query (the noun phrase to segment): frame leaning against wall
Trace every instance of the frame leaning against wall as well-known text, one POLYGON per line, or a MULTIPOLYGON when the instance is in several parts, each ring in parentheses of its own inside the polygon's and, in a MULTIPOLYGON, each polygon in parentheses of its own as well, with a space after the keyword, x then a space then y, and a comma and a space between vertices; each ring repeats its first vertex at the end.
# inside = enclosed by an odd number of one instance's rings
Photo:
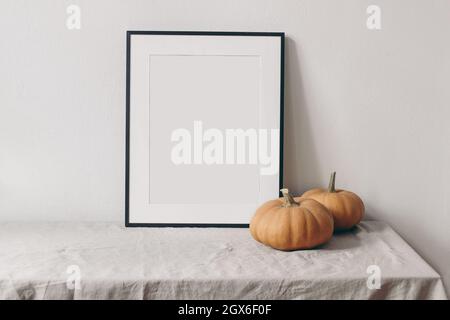
POLYGON ((279 88, 280 92, 279 105, 279 113, 280 117, 279 122, 279 166, 278 189, 283 188, 283 153, 284 121, 284 65, 285 35, 281 32, 214 32, 192 31, 127 31, 126 60, 126 133, 125 176, 125 223, 126 227, 225 227, 244 228, 250 225, 246 223, 156 223, 138 222, 130 221, 130 129, 130 112, 132 112, 130 104, 131 58, 131 37, 134 35, 157 35, 196 36, 217 36, 270 37, 276 37, 280 39, 280 79, 279 88))

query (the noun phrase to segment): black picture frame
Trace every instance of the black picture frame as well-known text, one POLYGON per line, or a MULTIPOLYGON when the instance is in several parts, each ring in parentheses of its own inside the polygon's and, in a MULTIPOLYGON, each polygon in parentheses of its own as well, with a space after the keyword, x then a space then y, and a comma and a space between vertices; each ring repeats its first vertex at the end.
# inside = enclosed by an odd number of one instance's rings
MULTIPOLYGON (((196 223, 192 224, 180 223, 130 223, 129 218, 129 187, 130 179, 129 175, 130 165, 130 61, 131 39, 131 35, 181 35, 212 36, 250 36, 279 37, 281 45, 280 52, 281 57, 280 70, 280 139, 279 144, 280 150, 279 161, 279 189, 283 188, 284 136, 284 92, 285 36, 285 32, 239 32, 217 31, 127 31, 126 34, 126 129, 125 137, 126 142, 125 151, 125 227, 208 227, 231 228, 248 228, 250 224, 228 224, 206 223, 196 223)), ((281 193, 278 195, 281 197, 281 193)))

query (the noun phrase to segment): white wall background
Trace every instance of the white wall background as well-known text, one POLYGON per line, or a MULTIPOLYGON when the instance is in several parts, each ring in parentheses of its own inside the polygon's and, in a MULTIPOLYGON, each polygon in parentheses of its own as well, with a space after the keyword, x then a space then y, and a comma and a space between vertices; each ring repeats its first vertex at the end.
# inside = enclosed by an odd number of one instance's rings
POLYGON ((124 193, 125 63, 125 33, 127 29, 146 30, 285 31, 287 36, 285 184, 298 193, 317 185, 326 186, 330 170, 337 170, 339 187, 351 189, 361 195, 366 204, 368 217, 387 221, 444 277, 448 290, 450 286, 450 101, 450 43, 447 38, 450 27, 450 0, 403 0, 289 1, 233 0, 161 1, 79 0, 0 0, 0 220, 123 220, 124 193), (366 9, 369 4, 378 4, 382 10, 382 31, 369 31, 366 27, 366 9), (76 32, 66 29, 66 7, 70 4, 80 5, 82 12, 82 28, 76 32))

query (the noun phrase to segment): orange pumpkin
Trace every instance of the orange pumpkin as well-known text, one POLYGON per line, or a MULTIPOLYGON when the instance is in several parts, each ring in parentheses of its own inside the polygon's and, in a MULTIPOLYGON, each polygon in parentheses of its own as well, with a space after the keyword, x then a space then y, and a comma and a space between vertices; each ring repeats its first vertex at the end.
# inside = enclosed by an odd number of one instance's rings
POLYGON ((327 208, 332 215, 334 220, 334 226, 336 230, 346 230, 351 228, 360 222, 364 215, 365 208, 362 200, 353 192, 343 190, 335 189, 335 180, 336 172, 333 172, 331 175, 328 189, 313 189, 306 192, 302 195, 302 197, 316 200, 327 208))
POLYGON ((273 248, 281 250, 287 250, 306 249, 315 247, 326 242, 332 237, 333 231, 333 219, 327 209, 315 200, 299 198, 294 198, 289 194, 288 189, 282 189, 283 198, 272 200, 267 202, 258 208, 250 224, 250 232, 254 239, 273 248))

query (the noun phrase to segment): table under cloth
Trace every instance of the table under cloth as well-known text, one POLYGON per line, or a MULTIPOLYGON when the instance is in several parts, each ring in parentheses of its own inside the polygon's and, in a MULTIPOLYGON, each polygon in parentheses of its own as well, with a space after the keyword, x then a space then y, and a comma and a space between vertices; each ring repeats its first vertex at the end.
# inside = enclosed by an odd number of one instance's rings
POLYGON ((277 251, 254 241, 247 228, 125 228, 119 223, 95 223, 91 222, 75 223, 25 223, 13 222, 0 224, 0 299, 447 299, 440 276, 384 222, 364 221, 350 232, 334 235, 331 241, 317 249, 287 252, 277 251), (376 282, 369 280, 371 271, 380 270, 381 289, 372 288, 376 282))

